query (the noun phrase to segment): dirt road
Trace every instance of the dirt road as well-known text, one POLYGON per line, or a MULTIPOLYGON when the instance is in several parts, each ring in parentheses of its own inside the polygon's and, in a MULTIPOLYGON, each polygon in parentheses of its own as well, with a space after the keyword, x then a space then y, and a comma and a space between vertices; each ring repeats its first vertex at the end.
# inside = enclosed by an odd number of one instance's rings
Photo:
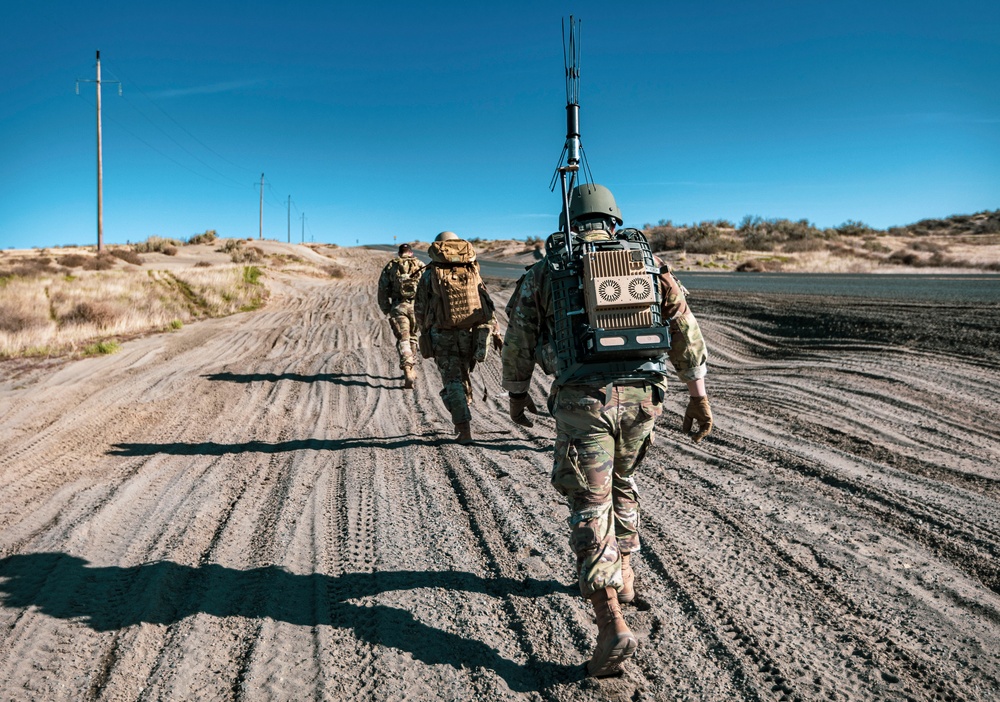
MULTIPOLYGON (((644 546, 638 561, 640 597, 625 613, 642 643, 621 678, 596 681, 582 675, 596 631, 589 605, 576 595, 564 508, 549 484, 553 422, 547 415, 527 430, 508 421, 502 392, 487 378, 489 398, 474 405, 475 446, 456 446, 433 366, 424 361, 415 392, 402 390, 389 326, 377 316, 373 281, 387 254, 359 250, 341 252, 356 272, 344 280, 278 279, 267 308, 127 343, 119 354, 44 368, 0 365, 0 698, 7 700, 936 700, 996 700, 1000 692, 1000 358, 1000 312, 871 305, 809 323, 815 304, 710 294, 693 302, 713 351, 709 385, 719 426, 711 439, 695 446, 678 435, 683 392, 676 382, 641 474, 644 546), (957 345, 948 335, 969 324, 981 326, 957 345)), ((547 385, 539 378, 532 391, 539 406, 547 385)))

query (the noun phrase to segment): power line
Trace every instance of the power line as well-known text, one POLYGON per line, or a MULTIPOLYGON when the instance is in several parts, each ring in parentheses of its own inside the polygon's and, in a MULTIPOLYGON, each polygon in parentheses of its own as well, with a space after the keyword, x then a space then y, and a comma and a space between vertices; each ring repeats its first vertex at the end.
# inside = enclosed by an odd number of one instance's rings
POLYGON ((235 163, 206 144, 192 133, 170 114, 140 87, 131 80, 127 79, 125 80, 168 118, 190 137, 204 148, 212 153, 219 158, 235 167, 248 172, 255 172, 250 169, 235 163))
MULTIPOLYGON (((188 166, 165 153, 135 133, 116 118, 109 116, 108 118, 124 131, 135 139, 163 157, 182 168, 202 178, 219 185, 236 188, 237 186, 214 179, 204 174, 194 170, 188 166)), ((88 102, 81 94, 81 99, 88 102)), ((247 187, 244 184, 239 187, 247 187)))

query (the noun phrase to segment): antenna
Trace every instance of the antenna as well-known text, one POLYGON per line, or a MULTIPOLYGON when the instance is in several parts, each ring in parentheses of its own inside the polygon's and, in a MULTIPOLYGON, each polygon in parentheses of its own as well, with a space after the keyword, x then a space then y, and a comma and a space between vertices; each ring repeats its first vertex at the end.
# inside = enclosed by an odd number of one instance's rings
POLYGON ((583 168, 585 179, 593 180, 582 145, 580 131, 580 108, 581 22, 570 14, 568 25, 568 38, 567 34, 567 24, 564 19, 562 27, 564 62, 566 89, 566 140, 555 172, 550 182, 550 190, 554 190, 556 182, 560 180, 560 173, 569 174, 566 185, 570 190, 575 186, 578 172, 583 168))

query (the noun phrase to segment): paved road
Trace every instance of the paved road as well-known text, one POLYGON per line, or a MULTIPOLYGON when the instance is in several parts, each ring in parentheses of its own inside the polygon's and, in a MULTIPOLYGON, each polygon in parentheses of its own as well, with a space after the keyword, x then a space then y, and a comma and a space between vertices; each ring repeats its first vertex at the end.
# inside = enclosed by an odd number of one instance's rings
MULTIPOLYGON (((1000 304, 1000 274, 838 274, 680 272, 678 276, 689 290, 696 290, 774 294, 811 294, 825 296, 861 297, 891 300, 922 300, 945 302, 1000 304)), ((522 264, 479 259, 483 276, 516 279, 525 271, 522 264)), ((395 251, 395 246, 371 246, 372 249, 395 251)), ((419 251, 415 254, 426 262, 428 258, 424 252, 419 251)))

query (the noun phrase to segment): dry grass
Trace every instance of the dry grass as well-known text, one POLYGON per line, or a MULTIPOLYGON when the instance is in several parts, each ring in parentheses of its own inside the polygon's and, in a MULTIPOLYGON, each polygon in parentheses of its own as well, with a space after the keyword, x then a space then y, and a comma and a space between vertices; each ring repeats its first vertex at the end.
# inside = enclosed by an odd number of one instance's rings
POLYGON ((3 279, 3 294, 0 298, 0 358, 23 356, 51 356, 79 352, 95 343, 179 327, 183 323, 200 318, 222 316, 259 307, 267 297, 267 289, 260 283, 261 271, 252 265, 206 268, 193 268, 177 272, 124 270, 104 271, 81 271, 71 275, 36 274, 29 277, 16 276, 3 279))

